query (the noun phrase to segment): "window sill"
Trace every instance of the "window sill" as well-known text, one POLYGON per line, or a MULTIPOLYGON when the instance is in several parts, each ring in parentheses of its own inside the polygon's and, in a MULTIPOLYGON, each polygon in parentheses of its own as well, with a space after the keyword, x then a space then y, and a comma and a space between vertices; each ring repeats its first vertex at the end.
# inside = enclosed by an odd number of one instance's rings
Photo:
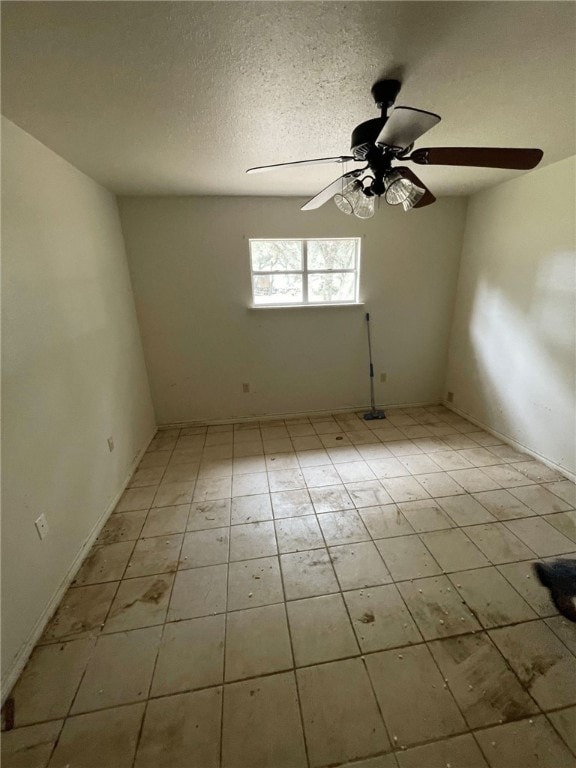
POLYGON ((250 310, 300 309, 317 308, 322 308, 326 309, 331 308, 338 308, 336 309, 347 308, 360 307, 364 306, 364 302, 344 302, 342 303, 318 303, 314 304, 310 303, 306 304, 283 304, 263 305, 251 305, 247 307, 250 310))

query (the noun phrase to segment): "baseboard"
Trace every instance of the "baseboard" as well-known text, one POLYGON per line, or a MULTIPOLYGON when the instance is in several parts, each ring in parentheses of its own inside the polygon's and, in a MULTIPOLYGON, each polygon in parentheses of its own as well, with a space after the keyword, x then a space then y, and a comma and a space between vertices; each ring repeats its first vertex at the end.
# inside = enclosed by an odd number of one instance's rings
POLYGON ((1 704, 3 704, 24 668, 35 646, 58 607, 64 594, 73 581, 82 563, 87 550, 91 548, 128 485, 143 455, 156 434, 158 428, 154 427, 154 431, 146 441, 133 460, 125 480, 111 502, 95 524, 80 548, 58 588, 41 614, 15 659, 11 668, 2 681, 2 688, 0 698, 1 704))
POLYGON ((471 415, 465 411, 456 407, 450 402, 444 401, 443 405, 450 410, 464 418, 513 447, 529 455, 538 460, 547 466, 557 471, 573 482, 576 482, 576 475, 566 468, 552 461, 546 457, 504 433, 499 432, 471 415))
MULTIPOLYGON (((200 419, 160 424, 159 429, 179 428, 195 426, 213 426, 225 424, 259 421, 263 422, 275 420, 327 416, 331 414, 357 413, 359 411, 370 411, 370 405, 362 404, 354 407, 336 408, 317 411, 309 411, 235 417, 231 417, 219 419, 200 419)), ((438 400, 414 403, 392 404, 377 404, 375 408, 387 411, 404 408, 425 407, 438 405, 438 400)))

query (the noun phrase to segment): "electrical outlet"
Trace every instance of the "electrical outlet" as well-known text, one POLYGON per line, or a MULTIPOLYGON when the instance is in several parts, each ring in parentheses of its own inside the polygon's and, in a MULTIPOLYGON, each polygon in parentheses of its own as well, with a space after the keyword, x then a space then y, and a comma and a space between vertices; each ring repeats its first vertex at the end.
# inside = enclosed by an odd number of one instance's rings
POLYGON ((41 540, 42 540, 48 535, 49 531, 47 520, 43 513, 35 522, 38 534, 41 540))
POLYGON ((242 389, 243 393, 249 393, 250 391, 250 387, 249 383, 243 383, 242 385, 242 389))
POLYGON ((447 392, 447 394, 446 401, 452 403, 454 400, 454 393, 452 392, 447 392))
POLYGON ((380 381, 381 383, 385 383, 387 379, 387 374, 385 373, 380 373, 380 381))
POLYGON ((111 453, 114 449, 114 444, 113 437, 109 437, 107 440, 109 450, 111 453))

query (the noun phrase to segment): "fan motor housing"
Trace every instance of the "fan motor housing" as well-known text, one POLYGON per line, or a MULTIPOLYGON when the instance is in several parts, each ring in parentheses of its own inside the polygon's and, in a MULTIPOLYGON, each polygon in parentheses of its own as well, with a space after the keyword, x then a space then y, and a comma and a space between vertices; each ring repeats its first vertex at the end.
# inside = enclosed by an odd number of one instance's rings
POLYGON ((364 122, 355 127, 351 136, 351 152, 356 160, 365 160, 368 152, 374 145, 375 141, 387 120, 387 117, 379 117, 364 122))

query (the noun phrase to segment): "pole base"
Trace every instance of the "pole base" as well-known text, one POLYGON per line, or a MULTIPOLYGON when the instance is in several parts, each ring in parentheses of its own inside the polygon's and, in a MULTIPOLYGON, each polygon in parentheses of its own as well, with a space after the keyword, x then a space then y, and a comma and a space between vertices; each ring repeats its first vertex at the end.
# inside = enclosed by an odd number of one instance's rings
POLYGON ((364 420, 381 420, 386 418, 384 412, 380 410, 373 409, 363 415, 364 420))

